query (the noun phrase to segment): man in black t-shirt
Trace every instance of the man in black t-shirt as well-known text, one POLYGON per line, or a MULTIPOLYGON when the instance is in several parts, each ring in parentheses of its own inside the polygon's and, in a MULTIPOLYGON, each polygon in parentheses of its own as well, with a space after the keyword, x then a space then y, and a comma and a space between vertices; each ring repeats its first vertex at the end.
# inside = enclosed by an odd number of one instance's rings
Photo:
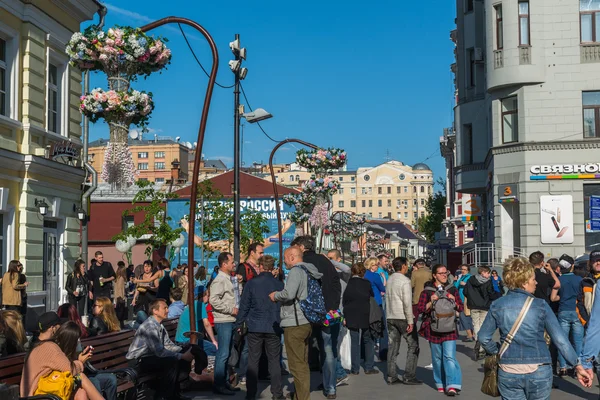
POLYGON ((551 296, 553 291, 557 292, 560 287, 560 282, 552 269, 545 268, 544 257, 543 253, 539 251, 535 251, 529 257, 529 261, 535 268, 535 277, 537 284, 534 294, 534 297, 544 299, 550 306, 551 302, 551 296))
POLYGON ((90 299, 94 300, 100 297, 106 297, 112 300, 112 282, 116 277, 114 269, 111 263, 103 260, 103 253, 98 250, 95 254, 96 265, 91 268, 88 273, 92 286, 92 290, 90 293, 90 299))

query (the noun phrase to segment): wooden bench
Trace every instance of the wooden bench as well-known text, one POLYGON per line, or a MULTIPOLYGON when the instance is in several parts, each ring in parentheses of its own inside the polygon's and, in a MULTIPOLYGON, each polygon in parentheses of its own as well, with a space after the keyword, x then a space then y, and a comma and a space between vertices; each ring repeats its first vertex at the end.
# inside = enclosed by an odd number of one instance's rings
MULTIPOLYGON (((4 388, 0 387, 0 398, 3 400, 15 400, 19 399, 19 387, 24 363, 25 353, 20 353, 3 358, 0 358, 0 383, 7 385, 4 388)), ((59 398, 53 395, 37 395, 39 396, 26 397, 21 399, 35 400, 33 399, 44 400, 60 400, 59 398)))

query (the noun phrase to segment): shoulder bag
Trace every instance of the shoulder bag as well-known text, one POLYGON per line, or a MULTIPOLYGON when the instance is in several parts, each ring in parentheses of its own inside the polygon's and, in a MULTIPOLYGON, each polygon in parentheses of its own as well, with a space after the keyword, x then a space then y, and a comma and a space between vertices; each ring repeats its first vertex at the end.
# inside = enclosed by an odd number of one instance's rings
POLYGON ((58 371, 54 370, 48 375, 39 379, 37 388, 34 394, 35 396, 47 394, 56 396, 62 400, 69 400, 71 397, 75 387, 76 381, 76 377, 73 376, 70 371, 58 371))
POLYGON ((498 373, 499 361, 508 348, 514 338, 522 323, 534 299, 533 297, 528 297, 518 317, 504 341, 498 353, 486 357, 484 363, 484 379, 480 390, 485 394, 494 397, 499 397, 500 395, 498 387, 498 373))

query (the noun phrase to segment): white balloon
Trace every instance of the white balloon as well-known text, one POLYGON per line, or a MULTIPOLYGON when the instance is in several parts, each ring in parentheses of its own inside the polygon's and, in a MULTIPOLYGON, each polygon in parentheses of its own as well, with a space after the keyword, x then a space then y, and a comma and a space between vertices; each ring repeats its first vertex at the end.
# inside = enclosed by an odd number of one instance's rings
POLYGON ((128 236, 127 239, 127 241, 130 247, 132 247, 136 244, 137 240, 136 238, 132 236, 128 236))
POLYGON ((120 252, 123 253, 125 253, 129 251, 131 247, 127 241, 121 240, 117 240, 115 244, 116 249, 120 252))

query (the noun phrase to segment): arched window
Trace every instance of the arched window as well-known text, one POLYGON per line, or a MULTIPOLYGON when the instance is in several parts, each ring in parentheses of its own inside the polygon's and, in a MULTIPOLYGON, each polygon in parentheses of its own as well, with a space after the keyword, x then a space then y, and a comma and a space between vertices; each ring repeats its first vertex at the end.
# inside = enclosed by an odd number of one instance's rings
POLYGON ((420 192, 423 193, 425 192, 425 187, 423 186, 420 187, 420 192))
POLYGON ((417 193, 417 187, 415 186, 413 186, 413 192, 416 193, 417 193))
POLYGON ((300 175, 296 175, 296 181, 300 181, 300 175))
POLYGON ((294 175, 290 175, 290 181, 293 182, 294 180, 294 175))
POLYGON ((428 188, 428 194, 431 194, 432 188, 430 185, 428 188))

